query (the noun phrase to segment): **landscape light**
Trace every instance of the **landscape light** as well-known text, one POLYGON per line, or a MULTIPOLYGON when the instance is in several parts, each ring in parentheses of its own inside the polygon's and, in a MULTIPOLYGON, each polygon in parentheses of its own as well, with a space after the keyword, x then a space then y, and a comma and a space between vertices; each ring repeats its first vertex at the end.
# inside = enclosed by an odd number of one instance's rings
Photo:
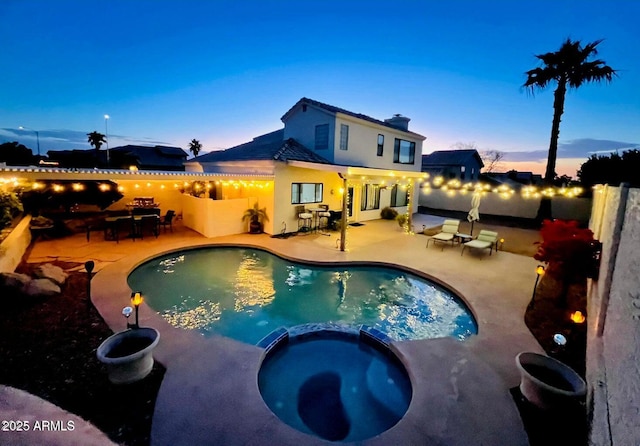
POLYGON ((573 322, 577 324, 580 324, 585 322, 586 318, 582 313, 581 311, 576 311, 572 313, 571 312, 570 318, 572 321, 573 322))

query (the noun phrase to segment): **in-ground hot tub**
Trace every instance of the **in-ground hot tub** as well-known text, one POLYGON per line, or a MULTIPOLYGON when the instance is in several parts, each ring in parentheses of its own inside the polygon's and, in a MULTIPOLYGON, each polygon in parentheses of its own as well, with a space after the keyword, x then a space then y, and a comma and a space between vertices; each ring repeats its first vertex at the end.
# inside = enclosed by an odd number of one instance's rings
POLYGON ((403 365, 389 347, 390 339, 376 329, 363 326, 358 330, 326 325, 299 326, 288 330, 283 328, 273 332, 259 344, 267 349, 257 378, 261 394, 270 410, 287 424, 300 431, 332 441, 356 441, 370 438, 387 430, 396 424, 406 413, 412 396, 410 379, 403 365))

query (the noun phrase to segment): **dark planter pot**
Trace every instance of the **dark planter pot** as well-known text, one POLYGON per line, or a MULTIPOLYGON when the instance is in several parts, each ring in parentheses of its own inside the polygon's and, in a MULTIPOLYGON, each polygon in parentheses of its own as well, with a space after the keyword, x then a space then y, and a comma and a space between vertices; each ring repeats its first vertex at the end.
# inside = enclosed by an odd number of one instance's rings
POLYGON ((516 364, 521 375, 520 390, 523 396, 531 403, 541 409, 548 410, 561 410, 577 404, 586 394, 586 382, 572 369, 563 363, 545 355, 531 352, 521 352, 516 357, 516 364))
POLYGON ((106 339, 98 348, 96 353, 99 360, 107 366, 109 380, 115 384, 127 384, 141 380, 151 372, 154 362, 152 352, 159 342, 160 334, 155 328, 142 327, 119 332, 106 339))
POLYGON ((262 232, 262 224, 258 221, 251 221, 249 227, 249 232, 253 234, 263 233, 262 232))

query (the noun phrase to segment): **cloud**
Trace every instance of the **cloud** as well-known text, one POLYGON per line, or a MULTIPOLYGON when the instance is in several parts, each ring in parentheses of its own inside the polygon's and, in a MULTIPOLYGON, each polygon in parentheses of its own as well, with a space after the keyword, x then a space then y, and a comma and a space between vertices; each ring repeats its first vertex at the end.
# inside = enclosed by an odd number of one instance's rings
MULTIPOLYGON (((635 143, 587 138, 582 138, 559 143, 557 155, 558 159, 586 159, 595 154, 608 154, 614 152, 640 148, 640 143, 635 143)), ((509 152, 505 151, 504 161, 520 162, 541 161, 548 159, 548 149, 540 150, 516 152, 509 152)))

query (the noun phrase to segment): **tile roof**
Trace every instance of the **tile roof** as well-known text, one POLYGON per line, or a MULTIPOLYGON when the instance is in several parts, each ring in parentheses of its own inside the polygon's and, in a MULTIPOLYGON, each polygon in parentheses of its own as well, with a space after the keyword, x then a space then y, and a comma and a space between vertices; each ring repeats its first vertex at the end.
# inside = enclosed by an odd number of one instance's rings
POLYGON ((482 168, 484 165, 477 151, 473 149, 468 150, 452 150, 434 151, 432 154, 422 155, 422 167, 430 165, 461 165, 465 164, 473 159, 479 163, 482 168))
POLYGON ((327 111, 333 114, 340 113, 376 124, 416 136, 421 138, 425 138, 424 136, 407 130, 402 130, 387 122, 376 119, 364 114, 356 113, 311 99, 303 97, 280 118, 284 122, 288 117, 296 108, 298 105, 305 104, 317 107, 327 111))
POLYGON ((112 152, 121 152, 126 153, 138 159, 141 166, 156 167, 160 168, 165 167, 183 167, 183 163, 186 159, 188 155, 184 150, 178 147, 160 146, 149 146, 126 145, 109 149, 112 152))
POLYGON ((331 164, 328 160, 314 153, 293 139, 283 140, 284 130, 283 129, 256 137, 252 141, 224 150, 210 152, 188 161, 204 163, 232 161, 254 161, 259 160, 294 161, 304 161, 325 164, 331 164))

